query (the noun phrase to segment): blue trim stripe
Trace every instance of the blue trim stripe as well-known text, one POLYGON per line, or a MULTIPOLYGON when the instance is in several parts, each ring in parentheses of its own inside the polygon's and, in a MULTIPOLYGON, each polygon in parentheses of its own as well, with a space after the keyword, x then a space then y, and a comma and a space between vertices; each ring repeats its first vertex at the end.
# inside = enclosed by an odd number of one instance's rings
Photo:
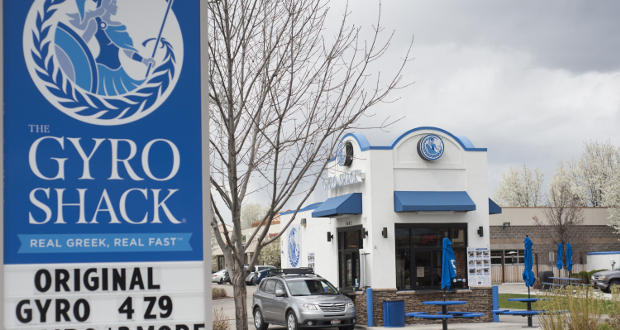
POLYGON ((440 128, 428 126, 424 126, 422 127, 414 128, 402 134, 394 140, 392 142, 389 146, 371 146, 367 139, 363 134, 359 133, 349 133, 344 136, 341 141, 348 137, 353 137, 357 142, 360 147, 361 151, 372 150, 393 150, 396 145, 401 140, 406 136, 413 132, 423 130, 432 130, 437 131, 449 136, 460 144, 462 148, 466 151, 478 151, 486 152, 488 148, 475 148, 471 142, 466 137, 460 136, 455 136, 449 132, 444 130, 440 128))
POLYGON ((465 191, 394 191, 394 208, 395 212, 439 211, 472 211, 476 210, 476 205, 465 191))
MULTIPOLYGON (((314 203, 300 209, 299 209, 298 213, 301 212, 302 212, 315 209, 321 205, 322 203, 320 202, 318 203, 314 203)), ((281 212, 280 215, 294 214, 295 210, 290 210, 292 211, 281 212)))
POLYGON ((362 214, 362 193, 353 193, 330 198, 328 199, 312 212, 312 217, 316 218, 321 217, 330 217, 345 214, 362 214))
POLYGON ((607 255, 616 254, 620 254, 620 251, 609 251, 605 252, 590 252, 586 254, 588 255, 607 255))

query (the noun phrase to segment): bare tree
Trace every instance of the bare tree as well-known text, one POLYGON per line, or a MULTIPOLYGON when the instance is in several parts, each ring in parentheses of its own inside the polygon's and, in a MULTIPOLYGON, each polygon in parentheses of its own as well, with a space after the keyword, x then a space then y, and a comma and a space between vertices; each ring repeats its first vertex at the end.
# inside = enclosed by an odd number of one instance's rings
POLYGON ((544 194, 542 191, 542 184, 544 180, 544 176, 536 167, 532 170, 525 163, 519 171, 510 167, 508 173, 502 172, 498 188, 495 191, 494 200, 500 205, 506 207, 534 207, 541 206, 544 202, 544 194))
POLYGON ((389 92, 401 86, 401 72, 410 55, 408 51, 393 76, 384 81, 371 75, 373 62, 385 54, 391 36, 380 42, 381 29, 379 20, 373 28, 374 35, 367 43, 359 39, 360 28, 348 26, 346 11, 334 36, 323 37, 327 11, 326 1, 307 0, 266 1, 262 0, 221 0, 207 2, 210 10, 209 24, 210 88, 210 120, 211 180, 214 196, 223 202, 212 205, 216 216, 213 227, 232 220, 232 231, 213 231, 224 256, 233 286, 237 329, 247 329, 246 290, 244 280, 250 271, 242 266, 247 247, 241 240, 241 205, 251 193, 261 194, 262 200, 268 199, 269 212, 247 239, 258 243, 250 263, 250 268, 255 265, 261 249, 281 236, 316 186, 334 151, 336 142, 373 106, 385 100, 389 92), (282 224, 280 234, 270 238, 267 234, 274 216, 293 201, 295 212, 288 223, 282 224))
MULTIPOLYGON (((589 240, 582 227, 584 220, 584 215, 579 197, 576 195, 573 183, 569 173, 561 164, 554 173, 552 180, 549 185, 549 195, 547 206, 543 211, 546 219, 542 220, 535 217, 533 218, 536 226, 542 234, 545 243, 541 244, 541 249, 545 252, 555 252, 557 249, 557 244, 561 243, 565 248, 567 243, 571 243, 574 255, 578 255, 587 252, 589 240)), ((563 254, 564 263, 566 266, 566 254, 563 254)))

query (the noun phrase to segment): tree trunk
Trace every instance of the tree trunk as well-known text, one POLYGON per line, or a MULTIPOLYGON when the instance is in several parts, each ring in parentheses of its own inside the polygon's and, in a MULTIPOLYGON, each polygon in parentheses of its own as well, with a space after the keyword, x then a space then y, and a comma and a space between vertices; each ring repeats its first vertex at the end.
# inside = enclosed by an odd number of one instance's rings
POLYGON ((247 301, 247 292, 244 280, 241 275, 231 280, 233 287, 233 292, 234 298, 235 308, 236 330, 248 330, 248 317, 246 299, 247 301))

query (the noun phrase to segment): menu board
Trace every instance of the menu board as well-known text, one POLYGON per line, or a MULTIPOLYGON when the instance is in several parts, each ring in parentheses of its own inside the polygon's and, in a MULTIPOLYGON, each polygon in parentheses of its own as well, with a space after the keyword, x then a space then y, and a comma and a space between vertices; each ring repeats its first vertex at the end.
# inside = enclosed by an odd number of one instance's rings
POLYGON ((490 253, 489 248, 479 248, 467 247, 467 253, 468 275, 469 286, 491 286, 491 270, 490 253))

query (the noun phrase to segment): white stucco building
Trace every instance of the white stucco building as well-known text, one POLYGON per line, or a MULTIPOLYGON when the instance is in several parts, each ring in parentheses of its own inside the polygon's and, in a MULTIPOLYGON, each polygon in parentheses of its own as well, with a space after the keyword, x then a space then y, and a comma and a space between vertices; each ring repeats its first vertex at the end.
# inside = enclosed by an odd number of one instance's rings
MULTIPOLYGON (((371 145, 362 133, 348 134, 342 138, 337 157, 332 160, 322 188, 329 190, 329 200, 309 205, 300 210, 282 240, 282 267, 306 267, 313 264, 316 272, 347 292, 365 287, 405 290, 438 289, 440 285, 442 239, 447 236, 452 242, 456 258, 458 282, 453 287, 460 288, 467 287, 466 247, 489 247, 489 207, 497 208, 488 197, 487 153, 485 148, 476 148, 466 137, 458 137, 442 129, 431 127, 419 127, 406 132, 386 146, 371 145)), ((283 212, 280 219, 285 223, 293 216, 293 212, 283 212)))

